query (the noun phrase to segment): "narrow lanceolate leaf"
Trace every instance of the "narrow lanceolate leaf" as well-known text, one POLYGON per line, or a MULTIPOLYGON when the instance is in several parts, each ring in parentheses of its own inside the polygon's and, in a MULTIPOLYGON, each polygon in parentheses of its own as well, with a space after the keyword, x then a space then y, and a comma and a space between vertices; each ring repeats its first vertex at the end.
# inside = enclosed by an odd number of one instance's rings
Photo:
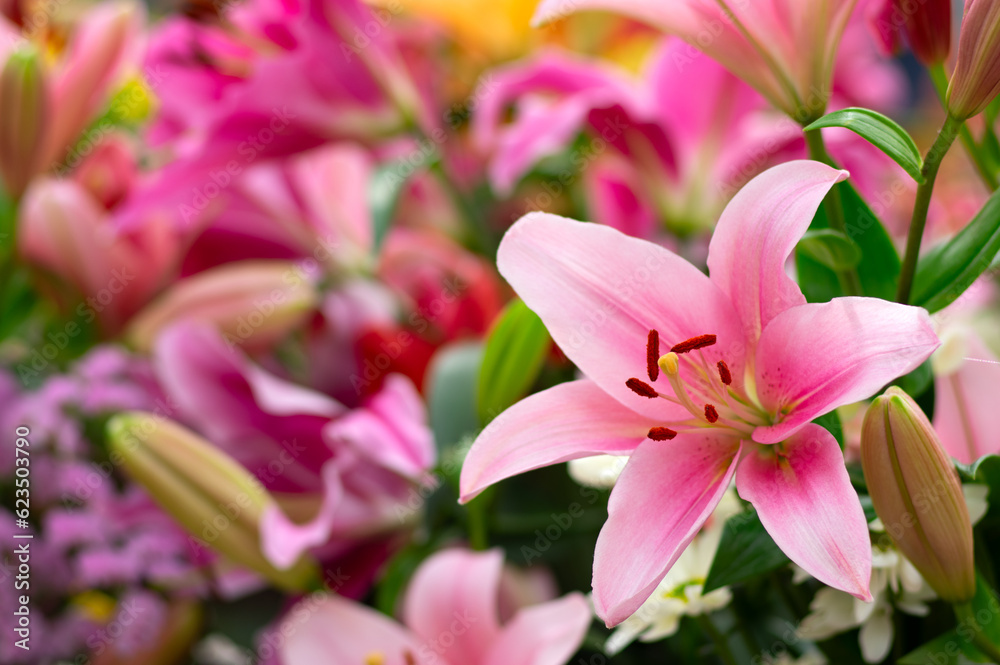
POLYGON ((732 517, 726 522, 721 540, 704 585, 704 593, 767 573, 787 564, 790 560, 778 547, 764 528, 756 512, 748 511, 732 517))
POLYGON ((957 299, 978 277, 995 263, 1000 246, 1000 192, 996 192, 991 197, 968 225, 949 241, 928 253, 919 263, 914 281, 911 303, 924 307, 932 313, 941 309, 957 299))
MULTIPOLYGON (((863 295, 890 300, 894 299, 899 277, 901 262, 892 240, 878 218, 848 180, 835 185, 843 205, 846 228, 846 237, 855 243, 861 252, 861 259, 856 268, 862 287, 863 295)), ((808 254, 799 246, 796 251, 796 263, 800 287, 810 302, 827 302, 835 297, 846 295, 841 288, 836 272, 808 254)), ((811 232, 830 228, 825 206, 821 205, 810 227, 811 232)))
POLYGON ((504 310, 495 321, 486 343, 482 366, 479 377, 477 401, 478 412, 483 425, 527 394, 542 368, 551 345, 551 339, 541 319, 520 300, 515 298, 504 310))
POLYGON ((923 162, 919 151, 913 139, 903 128, 890 118, 869 109, 853 107, 830 113, 806 127, 806 131, 816 130, 828 127, 841 127, 851 130, 878 148, 897 163, 920 185, 926 181, 922 172, 923 162))
POLYGON ((860 247, 843 233, 832 229, 815 229, 807 232, 798 245, 798 249, 828 268, 835 270, 841 270, 853 268, 859 263, 862 257, 860 247))

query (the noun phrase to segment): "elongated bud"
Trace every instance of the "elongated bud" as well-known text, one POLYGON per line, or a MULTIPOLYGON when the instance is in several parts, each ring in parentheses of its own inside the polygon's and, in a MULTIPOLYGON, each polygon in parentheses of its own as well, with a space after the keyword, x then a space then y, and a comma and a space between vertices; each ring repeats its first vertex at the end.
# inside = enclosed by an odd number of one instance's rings
POLYGON ((893 386, 874 401, 867 412, 863 423, 861 449, 863 471, 874 506, 890 537, 942 599, 952 603, 968 602, 976 592, 972 526, 958 476, 927 418, 918 405, 902 390, 893 386))
POLYGON ((171 420, 151 413, 129 412, 114 417, 107 426, 112 462, 122 464, 128 473, 145 488, 156 502, 194 536, 233 561, 254 570, 282 589, 305 590, 318 576, 315 563, 303 557, 286 569, 277 569, 262 554, 259 526, 263 513, 275 505, 275 500, 246 469, 210 443, 171 420))
POLYGON ((19 198, 32 178, 47 165, 42 163, 49 106, 47 90, 39 56, 32 48, 14 53, 9 57, 0 74, 0 170, 7 193, 14 198, 19 198))
POLYGON ((243 261, 214 268, 177 282, 164 294, 134 318, 126 333, 126 339, 140 351, 149 351, 160 331, 177 321, 189 319, 209 322, 220 330, 231 347, 254 349, 266 348, 297 326, 315 305, 318 297, 311 279, 295 263, 282 261, 243 261))
POLYGON ((947 106, 949 113, 957 119, 964 120, 981 112, 1000 91, 1000 0, 968 0, 960 34, 957 64, 947 92, 947 106))

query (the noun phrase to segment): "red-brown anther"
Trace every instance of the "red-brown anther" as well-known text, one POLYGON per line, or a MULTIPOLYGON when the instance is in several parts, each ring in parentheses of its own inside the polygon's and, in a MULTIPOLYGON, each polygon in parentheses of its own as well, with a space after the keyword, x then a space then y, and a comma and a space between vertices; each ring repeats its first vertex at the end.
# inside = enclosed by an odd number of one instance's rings
POLYGON ((411 650, 407 650, 403 653, 405 664, 408 665, 416 665, 416 659, 414 655, 411 650))
POLYGON ((718 369, 721 382, 725 385, 730 385, 732 382, 732 376, 728 367, 725 361, 720 360, 717 364, 718 369))
POLYGON ((644 397, 651 398, 655 398, 659 396, 659 394, 653 387, 642 381, 636 378, 631 378, 626 381, 627 387, 637 394, 644 397))
POLYGON ((718 421, 719 415, 715 407, 711 404, 706 404, 704 408, 704 413, 705 417, 709 423, 714 423, 718 421))
POLYGON ((711 334, 697 336, 679 343, 675 345, 671 348, 671 352, 682 354, 694 350, 710 346, 716 344, 716 335, 711 334))
POLYGON ((647 347, 647 370, 650 381, 656 381, 659 375, 659 371, 658 360, 660 356, 659 349, 659 340, 658 331, 654 330, 650 330, 648 334, 647 347))
POLYGON ((660 441, 671 440, 677 436, 677 432, 665 427, 652 427, 648 433, 648 438, 655 441, 660 441))

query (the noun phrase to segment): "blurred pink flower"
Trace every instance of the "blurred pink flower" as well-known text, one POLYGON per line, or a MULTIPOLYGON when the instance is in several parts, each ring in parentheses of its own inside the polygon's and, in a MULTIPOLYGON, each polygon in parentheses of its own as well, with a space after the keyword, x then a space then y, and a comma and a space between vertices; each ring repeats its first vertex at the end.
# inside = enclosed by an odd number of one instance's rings
POLYGON ((254 164, 315 148, 329 141, 343 139, 372 141, 414 123, 426 129, 432 125, 421 97, 394 42, 393 30, 383 25, 389 10, 372 8, 357 0, 253 0, 232 9, 220 25, 208 25, 178 17, 164 22, 152 38, 146 66, 159 73, 163 81, 158 92, 164 104, 149 137, 176 161, 151 174, 145 185, 130 200, 120 222, 127 226, 140 222, 143 210, 152 207, 171 215, 177 224, 193 225, 219 205, 218 196, 231 185, 235 177, 254 164))
MULTIPOLYGON (((34 113, 41 123, 35 154, 29 159, 22 160, 21 168, 28 171, 17 174, 17 181, 9 184, 17 197, 32 178, 62 160, 73 142, 100 111, 114 85, 119 82, 126 70, 135 60, 144 29, 145 13, 140 5, 126 1, 96 3, 72 26, 68 45, 54 49, 40 35, 34 48, 18 33, 16 26, 0 15, 0 34, 4 35, 0 49, 0 60, 5 60, 17 48, 26 49, 35 48, 42 53, 54 52, 58 54, 51 66, 42 68, 40 84, 43 89, 40 100, 42 108, 34 113)), ((16 117, 20 100, 7 94, 0 101, 0 117, 16 117)))
POLYGON ((198 428, 208 439, 247 468, 275 496, 281 509, 264 514, 261 525, 263 553, 278 567, 288 566, 307 548, 322 561, 349 560, 359 551, 369 552, 356 561, 361 570, 352 572, 351 589, 363 591, 399 534, 408 527, 417 505, 412 505, 418 484, 434 464, 435 450, 421 400, 411 384, 400 376, 389 376, 382 390, 352 410, 328 397, 280 379, 251 363, 240 353, 229 348, 215 330, 193 322, 182 322, 166 330, 159 338, 154 357, 158 378, 186 421, 198 428))
MULTIPOLYGON (((640 80, 595 61, 590 61, 549 50, 532 60, 503 67, 489 75, 496 92, 484 100, 473 119, 473 132, 479 146, 489 157, 489 177, 494 188, 505 196, 540 159, 565 151, 582 130, 590 137, 590 147, 572 152, 573 168, 581 171, 593 219, 638 237, 653 238, 661 218, 673 231, 684 234, 713 225, 726 201, 748 180, 771 165, 806 156, 800 126, 775 112, 758 93, 706 56, 677 39, 666 39, 650 58, 640 80), (514 120, 504 124, 506 110, 513 105, 514 120), (688 94, 697 87, 699 95, 688 94)), ((845 35, 852 47, 839 58, 833 106, 859 103, 884 110, 896 101, 902 86, 898 70, 877 60, 866 32, 854 23, 845 35), (857 83, 859 79, 878 83, 871 86, 857 83)), ((855 135, 845 132, 830 144, 831 153, 855 171, 855 180, 864 191, 877 191, 883 173, 892 162, 855 135)), ((570 171, 545 181, 541 188, 555 197, 579 177, 570 171)))
POLYGON ((604 10, 623 13, 679 37, 693 47, 698 48, 755 88, 775 105, 798 122, 820 117, 828 102, 833 68, 839 42, 857 0, 831 0, 824 2, 809 0, 765 0, 757 2, 732 2, 725 0, 542 0, 535 14, 535 23, 551 21, 582 10, 604 10))
POLYGON ((913 52, 921 62, 928 66, 940 64, 948 58, 951 45, 952 0, 925 0, 915 3, 910 3, 903 0, 871 0, 866 8, 866 15, 877 42, 886 54, 894 54, 901 49, 904 33, 913 52))
POLYGON ((325 272, 338 273, 370 269, 373 262, 373 224, 367 193, 375 171, 375 162, 367 150, 353 142, 329 144, 282 159, 256 164, 235 176, 218 214, 205 218, 206 224, 185 257, 183 272, 187 274, 232 261, 255 258, 304 258, 324 267, 325 272))
POLYGON ((824 583, 868 600, 871 552, 865 519, 834 436, 810 421, 836 407, 871 395, 888 381, 917 367, 939 344, 924 310, 868 298, 838 298, 823 304, 809 304, 784 267, 827 191, 847 174, 815 162, 797 161, 774 167, 750 182, 725 208, 712 240, 708 260, 711 279, 672 252, 607 228, 542 214, 529 215, 507 232, 498 254, 498 268, 528 305, 539 314, 560 347, 587 376, 528 397, 495 419, 478 438, 465 461, 461 482, 462 500, 468 501, 494 482, 535 468, 597 454, 632 455, 611 495, 609 518, 598 539, 594 568, 594 598, 597 612, 610 626, 621 622, 640 607, 700 528, 734 477, 741 496, 755 506, 766 529, 791 559, 824 583), (661 358, 657 330, 673 349, 661 358))
POLYGON ((1000 411, 997 407, 993 388, 1000 377, 1000 358, 983 338, 988 337, 995 342, 995 324, 985 313, 997 300, 997 291, 990 279, 982 278, 972 285, 960 298, 935 316, 940 325, 941 346, 931 359, 935 377, 935 398, 933 425, 946 452, 963 464, 971 464, 986 454, 1000 454, 1000 411))
POLYGON ((311 665, 320 661, 332 665, 353 665, 376 662, 385 665, 502 665, 508 663, 539 665, 564 665, 580 647, 592 615, 586 599, 579 593, 519 609, 508 621, 500 615, 503 554, 499 550, 477 553, 455 548, 434 554, 419 567, 409 583, 402 611, 404 626, 370 608, 336 596, 310 600, 310 611, 304 619, 293 610, 281 632, 289 636, 279 651, 283 665, 311 665))
POLYGON ((150 217, 141 226, 123 232, 114 227, 112 217, 90 193, 74 180, 36 179, 26 194, 19 211, 18 226, 18 249, 26 259, 54 274, 77 289, 85 300, 78 305, 70 299, 70 306, 76 308, 74 314, 87 323, 97 319, 105 333, 112 334, 118 331, 131 315, 138 311, 164 282, 174 266, 179 248, 179 238, 164 218, 150 217))

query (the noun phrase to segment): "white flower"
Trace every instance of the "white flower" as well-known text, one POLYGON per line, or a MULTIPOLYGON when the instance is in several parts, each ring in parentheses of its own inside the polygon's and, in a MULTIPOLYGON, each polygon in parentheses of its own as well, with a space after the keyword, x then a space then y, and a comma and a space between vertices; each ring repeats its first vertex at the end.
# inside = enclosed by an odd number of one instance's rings
POLYGON ((647 643, 673 635, 677 631, 681 617, 685 615, 694 616, 712 612, 725 607, 731 601, 731 593, 726 586, 703 595, 703 586, 718 547, 726 520, 741 511, 741 505, 733 489, 728 489, 706 525, 692 541, 667 573, 654 592, 633 615, 620 624, 606 642, 605 651, 610 655, 615 655, 636 639, 647 643))
MULTIPOLYGON (((859 644, 866 663, 878 663, 885 659, 891 648, 894 637, 892 614, 894 608, 911 615, 924 616, 930 611, 926 603, 936 597, 914 566, 891 544, 891 540, 883 534, 872 548, 873 563, 870 587, 874 602, 865 603, 844 592, 827 587, 818 591, 810 605, 811 613, 802 620, 797 631, 800 637, 811 640, 823 640, 859 626, 859 644)), ((986 513, 988 487, 983 485, 964 485, 963 490, 973 524, 986 513)), ((870 523, 869 530, 878 533, 885 531, 881 521, 877 519, 870 523)), ((808 577, 797 570, 793 579, 798 582, 808 577)))
POLYGON ((613 487, 630 456, 597 455, 568 461, 568 472, 572 479, 582 485, 602 489, 609 489, 613 487))

